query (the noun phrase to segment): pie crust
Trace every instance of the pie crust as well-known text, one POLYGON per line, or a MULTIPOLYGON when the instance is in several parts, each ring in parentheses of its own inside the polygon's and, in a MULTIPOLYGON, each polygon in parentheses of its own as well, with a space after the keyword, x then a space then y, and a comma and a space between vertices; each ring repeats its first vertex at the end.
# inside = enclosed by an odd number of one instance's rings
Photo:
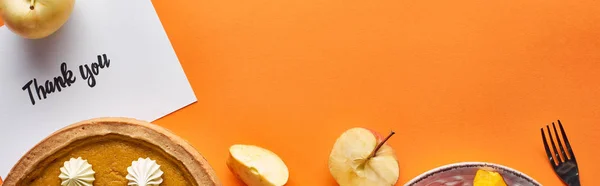
POLYGON ((105 117, 87 120, 76 123, 59 130, 55 132, 40 142, 25 154, 14 166, 4 181, 3 186, 24 185, 23 182, 32 179, 40 174, 42 170, 60 156, 67 153, 79 144, 94 143, 94 140, 109 139, 116 139, 129 141, 133 143, 145 143, 155 146, 154 150, 162 151, 162 154, 179 165, 180 170, 187 171, 186 175, 191 182, 195 185, 204 186, 221 186, 221 184, 212 168, 202 155, 186 141, 160 126, 143 121, 130 118, 105 117))

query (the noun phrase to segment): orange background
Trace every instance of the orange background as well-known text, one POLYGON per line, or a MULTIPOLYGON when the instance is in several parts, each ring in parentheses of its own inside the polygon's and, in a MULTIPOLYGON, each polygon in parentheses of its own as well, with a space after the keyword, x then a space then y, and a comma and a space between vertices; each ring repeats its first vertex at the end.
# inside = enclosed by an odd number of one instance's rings
POLYGON ((242 184, 234 178, 225 165, 229 146, 236 143, 254 144, 270 149, 282 157, 290 169, 289 185, 336 185, 327 168, 328 156, 335 140, 343 131, 355 126, 367 127, 386 134, 391 130, 398 132, 389 143, 396 149, 401 171, 398 185, 402 185, 419 174, 441 165, 463 161, 485 161, 505 165, 524 172, 545 185, 561 185, 545 158, 539 129, 557 119, 563 121, 580 165, 581 178, 584 185, 595 184, 593 175, 600 175, 600 149, 600 83, 600 1, 592 0, 567 1, 551 0, 476 1, 384 0, 379 1, 291 0, 282 1, 260 0, 247 1, 227 0, 178 1, 153 0, 155 6, 199 101, 156 122, 188 140, 207 158, 224 184, 230 186, 242 184))

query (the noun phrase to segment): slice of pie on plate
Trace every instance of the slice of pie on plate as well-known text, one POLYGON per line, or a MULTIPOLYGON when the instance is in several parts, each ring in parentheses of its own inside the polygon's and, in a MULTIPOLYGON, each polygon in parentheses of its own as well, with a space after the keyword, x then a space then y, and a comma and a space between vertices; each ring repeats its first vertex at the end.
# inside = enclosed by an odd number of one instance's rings
POLYGON ((90 120, 82 121, 66 127, 54 133, 43 140, 24 155, 11 170, 5 180, 3 186, 57 186, 62 185, 91 186, 131 185, 190 186, 222 186, 212 168, 201 154, 184 140, 162 127, 146 122, 129 118, 96 118, 90 120))

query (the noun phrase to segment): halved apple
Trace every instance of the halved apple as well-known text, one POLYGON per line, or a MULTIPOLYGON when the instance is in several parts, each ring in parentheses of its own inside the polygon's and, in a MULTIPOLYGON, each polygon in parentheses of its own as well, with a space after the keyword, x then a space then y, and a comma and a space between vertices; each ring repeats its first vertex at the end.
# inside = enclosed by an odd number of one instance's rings
POLYGON ((377 132, 364 128, 359 127, 353 128, 346 131, 337 139, 329 156, 329 170, 331 174, 340 186, 388 186, 395 185, 399 177, 399 168, 397 159, 394 150, 388 145, 384 143, 394 134, 393 130, 384 140, 377 132))
POLYGON ((242 181, 249 186, 282 186, 287 183, 289 176, 288 168, 280 157, 271 151, 264 148, 253 145, 245 145, 237 144, 229 147, 229 157, 226 163, 231 172, 242 181))

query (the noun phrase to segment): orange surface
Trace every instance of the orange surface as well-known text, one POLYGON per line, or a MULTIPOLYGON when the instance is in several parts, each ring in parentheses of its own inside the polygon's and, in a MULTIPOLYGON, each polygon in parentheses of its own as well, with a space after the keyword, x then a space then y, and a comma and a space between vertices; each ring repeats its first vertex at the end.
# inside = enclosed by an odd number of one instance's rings
POLYGON ((225 165, 229 146, 238 143, 257 144, 278 153, 289 166, 291 176, 288 185, 336 185, 327 168, 328 155, 335 140, 344 130, 354 126, 364 126, 386 134, 392 129, 398 133, 389 142, 397 151, 401 169, 399 186, 427 170, 446 164, 463 161, 486 161, 505 165, 524 172, 546 185, 561 185, 546 160, 539 129, 557 119, 563 121, 580 164, 581 178, 584 185, 595 184, 594 175, 600 175, 600 149, 600 84, 600 1, 592 0, 569 1, 551 0, 476 1, 470 0, 448 1, 412 0, 404 1, 347 1, 295 0, 277 1, 261 0, 245 1, 223 0, 185 1, 154 0, 155 6, 199 101, 156 122, 190 141, 211 163, 225 186, 243 185, 234 178, 225 165))
POLYGON ((502 164, 524 172, 546 185, 561 185, 545 158, 539 128, 559 118, 565 126, 580 164, 581 177, 583 185, 595 183, 593 175, 600 175, 600 149, 600 74, 600 0, 569 1, 553 0, 476 1, 470 0, 448 1, 412 0, 354 1, 295 0, 277 1, 263 0, 245 1, 223 0, 187 1, 154 0, 156 8, 198 98, 198 102, 157 122, 192 142, 214 167, 226 186, 240 185, 226 168, 227 148, 234 143, 256 144, 272 150, 280 155, 290 167, 290 185, 336 185, 327 169, 327 159, 335 139, 345 130, 354 126, 364 126, 387 134, 391 128, 399 133, 389 142, 398 152, 401 171, 399 186, 427 170, 446 164, 461 161, 485 161, 502 164))

